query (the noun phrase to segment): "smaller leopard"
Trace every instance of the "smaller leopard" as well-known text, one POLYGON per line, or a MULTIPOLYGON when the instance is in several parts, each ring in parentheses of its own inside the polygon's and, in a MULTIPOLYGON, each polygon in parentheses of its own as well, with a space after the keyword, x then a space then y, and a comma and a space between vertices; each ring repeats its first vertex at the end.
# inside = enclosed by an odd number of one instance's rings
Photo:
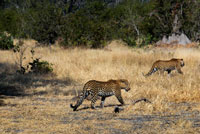
POLYGON ((111 97, 109 96, 115 95, 119 102, 123 105, 124 105, 124 103, 123 99, 121 95, 121 89, 125 89, 127 92, 131 89, 130 86, 130 82, 129 84, 128 80, 125 79, 111 80, 113 79, 104 82, 102 81, 91 80, 84 84, 83 90, 79 97, 79 101, 78 99, 77 102, 74 106, 71 104, 70 105, 71 108, 73 108, 73 111, 76 111, 79 106, 83 103, 84 99, 92 100, 91 101, 91 108, 94 109, 95 109, 95 103, 100 95, 101 99, 101 103, 100 105, 102 109, 104 106, 104 102, 106 98, 107 97, 111 97))
POLYGON ((149 76, 156 72, 156 71, 160 71, 161 74, 163 74, 165 70, 166 72, 167 70, 168 74, 170 74, 172 70, 177 70, 178 73, 183 74, 182 70, 181 72, 181 66, 182 68, 185 64, 183 60, 184 59, 179 59, 173 58, 170 60, 158 60, 154 62, 149 72, 145 75, 143 74, 145 76, 149 76))

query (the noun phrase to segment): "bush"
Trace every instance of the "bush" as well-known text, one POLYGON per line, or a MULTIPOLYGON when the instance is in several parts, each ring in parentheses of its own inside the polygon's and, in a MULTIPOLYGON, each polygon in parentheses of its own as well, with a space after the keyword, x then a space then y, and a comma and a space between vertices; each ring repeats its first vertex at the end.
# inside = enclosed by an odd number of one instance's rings
POLYGON ((52 65, 54 64, 52 64, 47 61, 40 61, 40 59, 38 58, 34 58, 35 52, 33 47, 30 51, 32 56, 31 59, 33 60, 27 65, 23 65, 24 58, 25 59, 27 58, 24 55, 27 49, 27 46, 25 45, 23 40, 19 40, 16 44, 14 48, 13 47, 13 52, 16 53, 16 57, 18 57, 18 60, 16 62, 19 66, 19 70, 16 71, 17 73, 24 74, 27 72, 29 73, 42 74, 46 74, 51 73, 53 72, 53 68, 52 65), (30 66, 30 70, 29 68, 30 66))
POLYGON ((132 47, 136 46, 136 40, 132 37, 125 37, 127 38, 123 38, 123 41, 126 43, 128 43, 126 44, 132 47))
POLYGON ((146 35, 144 35, 138 38, 136 42, 136 46, 138 47, 142 47, 146 45, 149 45, 151 43, 152 39, 152 35, 148 34, 146 35))
POLYGON ((52 65, 54 64, 51 64, 46 61, 39 61, 39 58, 34 59, 33 61, 28 64, 31 65, 31 71, 30 72, 38 74, 45 74, 53 72, 53 71, 52 65))
POLYGON ((0 49, 7 50, 12 49, 14 47, 13 40, 12 36, 8 34, 5 32, 0 32, 0 49))

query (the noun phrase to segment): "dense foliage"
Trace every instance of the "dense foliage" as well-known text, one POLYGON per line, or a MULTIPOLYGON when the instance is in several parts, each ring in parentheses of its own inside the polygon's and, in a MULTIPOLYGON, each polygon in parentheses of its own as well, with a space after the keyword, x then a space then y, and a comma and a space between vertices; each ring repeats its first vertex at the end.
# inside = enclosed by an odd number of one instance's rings
POLYGON ((0 32, 0 49, 7 50, 12 49, 14 46, 12 36, 5 32, 0 32))
POLYGON ((106 42, 113 39, 121 39, 131 46, 142 46, 158 40, 164 36, 162 35, 169 35, 173 33, 185 33, 191 40, 195 41, 200 40, 200 0, 40 0, 42 1, 34 0, 2 0, 0 3, 0 31, 6 31, 16 38, 32 38, 43 44, 53 44, 58 37, 63 39, 62 45, 67 47, 76 46, 84 46, 94 48, 104 47, 106 42))

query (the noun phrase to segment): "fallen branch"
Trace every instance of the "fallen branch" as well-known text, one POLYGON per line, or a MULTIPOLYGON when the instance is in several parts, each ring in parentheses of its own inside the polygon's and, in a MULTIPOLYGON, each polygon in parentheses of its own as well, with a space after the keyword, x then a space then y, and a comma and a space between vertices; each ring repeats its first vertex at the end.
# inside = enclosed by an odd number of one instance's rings
POLYGON ((136 100, 133 104, 134 105, 139 102, 142 101, 149 103, 151 103, 151 101, 147 100, 149 99, 143 98, 141 99, 136 100))
MULTIPOLYGON (((152 102, 145 98, 141 98, 143 99, 139 99, 135 101, 132 105, 134 105, 139 102, 142 101, 149 103, 150 103, 152 102)), ((124 108, 117 106, 114 108, 114 112, 116 113, 120 113, 119 112, 124 110, 124 108)), ((129 105, 131 104, 126 104, 129 105)))

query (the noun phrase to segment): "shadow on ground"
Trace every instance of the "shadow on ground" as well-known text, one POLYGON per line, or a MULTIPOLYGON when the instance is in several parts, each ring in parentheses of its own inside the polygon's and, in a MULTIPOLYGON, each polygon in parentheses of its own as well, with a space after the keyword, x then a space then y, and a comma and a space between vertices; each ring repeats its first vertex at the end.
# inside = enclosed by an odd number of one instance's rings
POLYGON ((3 99, 6 99, 5 95, 6 96, 11 96, 20 97, 32 95, 42 95, 47 94, 49 90, 40 91, 36 92, 30 92, 31 89, 34 89, 40 87, 45 87, 48 85, 54 93, 55 94, 59 92, 61 92, 62 91, 58 90, 58 87, 65 87, 71 85, 75 82, 73 80, 69 78, 61 79, 56 79, 55 75, 53 74, 43 75, 45 74, 36 74, 30 73, 22 74, 16 73, 16 66, 11 64, 5 63, 0 63, 0 105, 4 105, 4 103, 3 99))
MULTIPOLYGON (((114 107, 118 106, 118 107, 123 105, 119 104, 108 104, 110 105, 105 105, 104 108, 109 107, 114 107)), ((91 107, 89 106, 85 106, 87 107, 78 108, 77 111, 83 111, 81 110, 91 109, 91 107)), ((97 110, 98 109, 103 109, 99 106, 95 106, 97 110)), ((95 110, 95 109, 94 108, 94 110, 95 110)))

